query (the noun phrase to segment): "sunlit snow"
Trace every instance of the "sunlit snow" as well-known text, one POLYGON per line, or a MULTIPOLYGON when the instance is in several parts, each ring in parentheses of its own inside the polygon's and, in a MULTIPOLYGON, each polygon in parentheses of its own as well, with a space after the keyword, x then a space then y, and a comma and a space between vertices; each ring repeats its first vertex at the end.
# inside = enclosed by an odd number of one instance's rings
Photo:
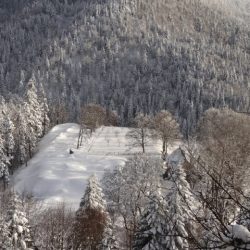
MULTIPOLYGON (((35 197, 39 199, 44 200, 46 204, 53 205, 57 202, 64 201, 74 207, 78 207, 80 200, 84 193, 86 181, 91 174, 96 174, 100 179, 105 169, 114 167, 125 163, 127 157, 134 153, 142 151, 141 149, 132 147, 126 136, 129 128, 109 127, 102 127, 97 130, 90 139, 84 141, 80 149, 76 149, 79 127, 77 124, 63 124, 54 127, 40 142, 38 151, 32 159, 28 163, 27 167, 23 166, 20 171, 17 172, 13 178, 14 186, 16 190, 22 190, 23 192, 30 193, 35 197), (69 154, 71 148, 75 153, 69 154)), ((146 150, 150 155, 160 157, 161 144, 156 141, 152 141, 146 150)))

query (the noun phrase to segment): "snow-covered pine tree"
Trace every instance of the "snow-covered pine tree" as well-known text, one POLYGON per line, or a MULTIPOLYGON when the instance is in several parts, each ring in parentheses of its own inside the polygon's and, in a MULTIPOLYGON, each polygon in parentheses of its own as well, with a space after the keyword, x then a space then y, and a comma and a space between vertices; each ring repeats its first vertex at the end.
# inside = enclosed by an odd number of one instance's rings
POLYGON ((7 156, 5 152, 4 143, 4 141, 0 132, 0 181, 1 179, 3 180, 4 188, 4 190, 7 186, 9 182, 9 170, 8 165, 9 167, 9 161, 7 156))
POLYGON ((93 175, 89 178, 88 183, 84 195, 80 203, 80 207, 78 211, 85 210, 89 208, 93 209, 97 209, 103 211, 105 211, 106 207, 106 204, 103 197, 104 197, 102 190, 98 181, 95 175, 93 175))
POLYGON ((16 139, 16 157, 19 164, 22 164, 26 162, 28 158, 28 147, 27 140, 29 137, 28 131, 29 132, 30 132, 30 128, 28 128, 26 119, 25 118, 25 114, 24 109, 20 107, 18 117, 17 115, 16 124, 17 124, 16 131, 16 135, 15 133, 16 139))
POLYGON ((6 192, 1 192, 0 199, 0 237, 0 249, 3 250, 13 249, 12 241, 11 239, 9 230, 5 221, 6 217, 7 210, 6 207, 6 200, 9 200, 8 199, 8 193, 6 192), (6 198, 7 196, 7 199, 6 198))
POLYGON ((75 231, 74 229, 75 236, 74 245, 77 247, 94 247, 94 249, 106 250, 117 249, 117 242, 114 236, 112 228, 111 220, 107 211, 107 208, 103 193, 99 183, 95 175, 94 175, 89 178, 85 193, 80 203, 80 206, 76 213, 75 231))
POLYGON ((2 250, 6 250, 13 249, 13 247, 12 240, 10 236, 10 232, 8 228, 6 223, 5 222, 3 217, 1 217, 0 220, 0 249, 2 250))
POLYGON ((156 192, 151 198, 148 205, 142 215, 139 224, 138 231, 136 232, 133 247, 134 250, 157 250, 166 249, 167 245, 165 233, 166 227, 166 216, 165 212, 166 206, 162 197, 161 193, 156 192))
POLYGON ((162 168, 158 161, 142 154, 138 154, 129 159, 124 166, 115 169, 111 172, 106 172, 103 179, 103 184, 105 195, 109 201, 109 205, 112 210, 112 214, 115 220, 120 222, 118 218, 122 218, 122 222, 124 223, 124 232, 126 239, 126 248, 131 249, 132 247, 133 239, 137 229, 139 220, 142 213, 149 200, 147 195, 154 193, 162 182, 163 181, 161 175, 162 168))
POLYGON ((6 114, 5 113, 2 127, 3 129, 3 135, 5 143, 6 152, 8 157, 12 157, 13 151, 15 146, 14 135, 14 131, 15 127, 8 114, 6 114))
POLYGON ((107 214, 106 221, 106 225, 103 233, 103 237, 102 241, 100 245, 100 250, 114 250, 119 249, 119 244, 115 235, 114 232, 113 226, 111 220, 109 216, 107 214))
POLYGON ((44 87, 42 83, 39 84, 38 93, 38 98, 40 105, 41 112, 42 118, 42 135, 44 136, 48 130, 50 125, 50 120, 48 116, 49 110, 48 103, 44 89, 44 87))
POLYGON ((37 137, 38 138, 42 136, 43 127, 42 122, 43 120, 42 115, 41 106, 38 99, 37 92, 36 83, 34 75, 32 77, 27 84, 24 96, 25 104, 26 102, 30 110, 26 109, 26 113, 28 122, 28 125, 32 127, 37 137))
MULTIPOLYGON (((1 128, 3 140, 5 152, 9 162, 11 163, 13 158, 14 150, 15 146, 14 133, 15 128, 13 123, 10 118, 7 112, 3 114, 3 120, 1 128)), ((10 169, 12 169, 12 166, 10 166, 10 169)), ((13 169, 12 172, 13 174, 13 169)))
POLYGON ((5 227, 8 231, 13 245, 13 249, 18 249, 22 250, 29 249, 32 247, 32 239, 31 239, 29 223, 25 213, 23 205, 20 199, 17 194, 13 193, 11 196, 8 207, 7 214, 5 221, 6 225, 5 227))
POLYGON ((6 153, 4 136, 3 125, 4 119, 4 115, 6 112, 6 106, 4 98, 1 95, 0 97, 0 180, 3 180, 4 188, 4 190, 7 186, 9 181, 9 170, 8 165, 9 167, 9 161, 6 153))
POLYGON ((35 149, 38 142, 38 135, 35 130, 35 120, 32 118, 34 118, 31 114, 31 112, 30 107, 28 103, 24 102, 23 108, 24 112, 26 127, 26 131, 25 138, 26 136, 27 154, 29 158, 31 158, 33 154, 35 149))
POLYGON ((189 233, 195 228, 194 221, 194 213, 197 209, 197 202, 194 197, 190 189, 189 184, 186 179, 186 175, 185 171, 183 167, 185 162, 185 158, 183 154, 183 151, 179 148, 172 153, 168 158, 167 163, 168 167, 167 171, 166 176, 168 183, 169 190, 165 198, 167 208, 166 217, 166 242, 167 240, 166 249, 176 249, 190 249, 189 238, 189 233))

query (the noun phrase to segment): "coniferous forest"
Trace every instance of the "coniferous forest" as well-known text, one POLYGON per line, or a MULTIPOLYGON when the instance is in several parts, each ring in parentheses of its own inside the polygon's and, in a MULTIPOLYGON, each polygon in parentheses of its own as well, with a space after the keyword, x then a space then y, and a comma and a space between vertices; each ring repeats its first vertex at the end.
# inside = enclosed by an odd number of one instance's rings
POLYGON ((1 94, 8 100, 24 92, 25 85, 33 74, 39 84, 43 85, 51 109, 55 112, 63 108, 68 114, 65 120, 75 121, 82 105, 89 103, 96 103, 118 113, 121 125, 128 125, 138 112, 153 114, 163 109, 168 109, 177 117, 185 137, 191 133, 202 113, 210 107, 227 107, 244 112, 249 111, 249 65, 250 41, 249 19, 238 19, 220 9, 208 6, 202 1, 191 0, 177 1, 159 0, 155 1, 139 0, 128 0, 63 1, 59 0, 51 1, 13 1, 2 0, 0 6, 1 10, 0 49, 1 47, 0 70, 1 94))
POLYGON ((220 249, 231 250, 250 249, 250 195, 249 191, 250 175, 250 0, 41 0, 0 0, 0 250, 48 249, 59 250, 153 250, 220 249))

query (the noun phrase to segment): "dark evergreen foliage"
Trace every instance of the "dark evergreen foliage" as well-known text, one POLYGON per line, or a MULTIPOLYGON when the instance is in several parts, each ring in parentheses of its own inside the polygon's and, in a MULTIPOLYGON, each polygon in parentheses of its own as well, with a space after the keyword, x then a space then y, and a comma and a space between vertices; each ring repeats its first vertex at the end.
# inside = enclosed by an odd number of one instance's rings
POLYGON ((45 86, 51 107, 64 106, 69 112, 69 120, 75 120, 82 105, 88 103, 97 103, 111 110, 116 110, 120 116, 122 124, 128 124, 138 112, 151 114, 163 109, 170 110, 179 120, 182 131, 186 136, 191 133, 200 115, 211 106, 216 107, 228 106, 236 110, 249 111, 249 65, 250 49, 249 44, 250 28, 239 21, 217 9, 210 8, 201 1, 193 0, 176 1, 164 0, 151 1, 147 0, 128 0, 64 1, 59 0, 51 1, 21 1, 1 1, 0 46, 0 90, 6 97, 10 91, 20 93, 20 82, 27 82, 33 72, 45 86))

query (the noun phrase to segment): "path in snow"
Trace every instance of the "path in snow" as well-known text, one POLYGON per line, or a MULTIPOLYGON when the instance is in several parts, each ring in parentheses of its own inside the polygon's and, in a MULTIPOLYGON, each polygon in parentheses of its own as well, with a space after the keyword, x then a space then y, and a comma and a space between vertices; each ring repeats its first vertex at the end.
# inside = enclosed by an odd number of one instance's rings
MULTIPOLYGON (((102 127, 98 129, 88 141, 84 141, 80 149, 76 149, 79 127, 77 124, 63 124, 54 127, 41 141, 38 148, 38 151, 35 155, 28 163, 28 167, 22 167, 13 177, 14 186, 16 190, 31 193, 36 197, 45 201, 47 204, 52 205, 58 202, 64 201, 74 207, 78 207, 80 200, 83 195, 87 180, 90 175, 95 174, 101 178, 105 169, 114 167, 125 163, 127 157, 132 154, 142 150, 139 148, 131 148, 130 144, 125 135, 128 131, 128 128, 110 127, 102 127), (74 150, 74 154, 69 154, 70 149, 74 150)), ((160 155, 160 143, 152 141, 146 149, 151 155, 160 155)))

